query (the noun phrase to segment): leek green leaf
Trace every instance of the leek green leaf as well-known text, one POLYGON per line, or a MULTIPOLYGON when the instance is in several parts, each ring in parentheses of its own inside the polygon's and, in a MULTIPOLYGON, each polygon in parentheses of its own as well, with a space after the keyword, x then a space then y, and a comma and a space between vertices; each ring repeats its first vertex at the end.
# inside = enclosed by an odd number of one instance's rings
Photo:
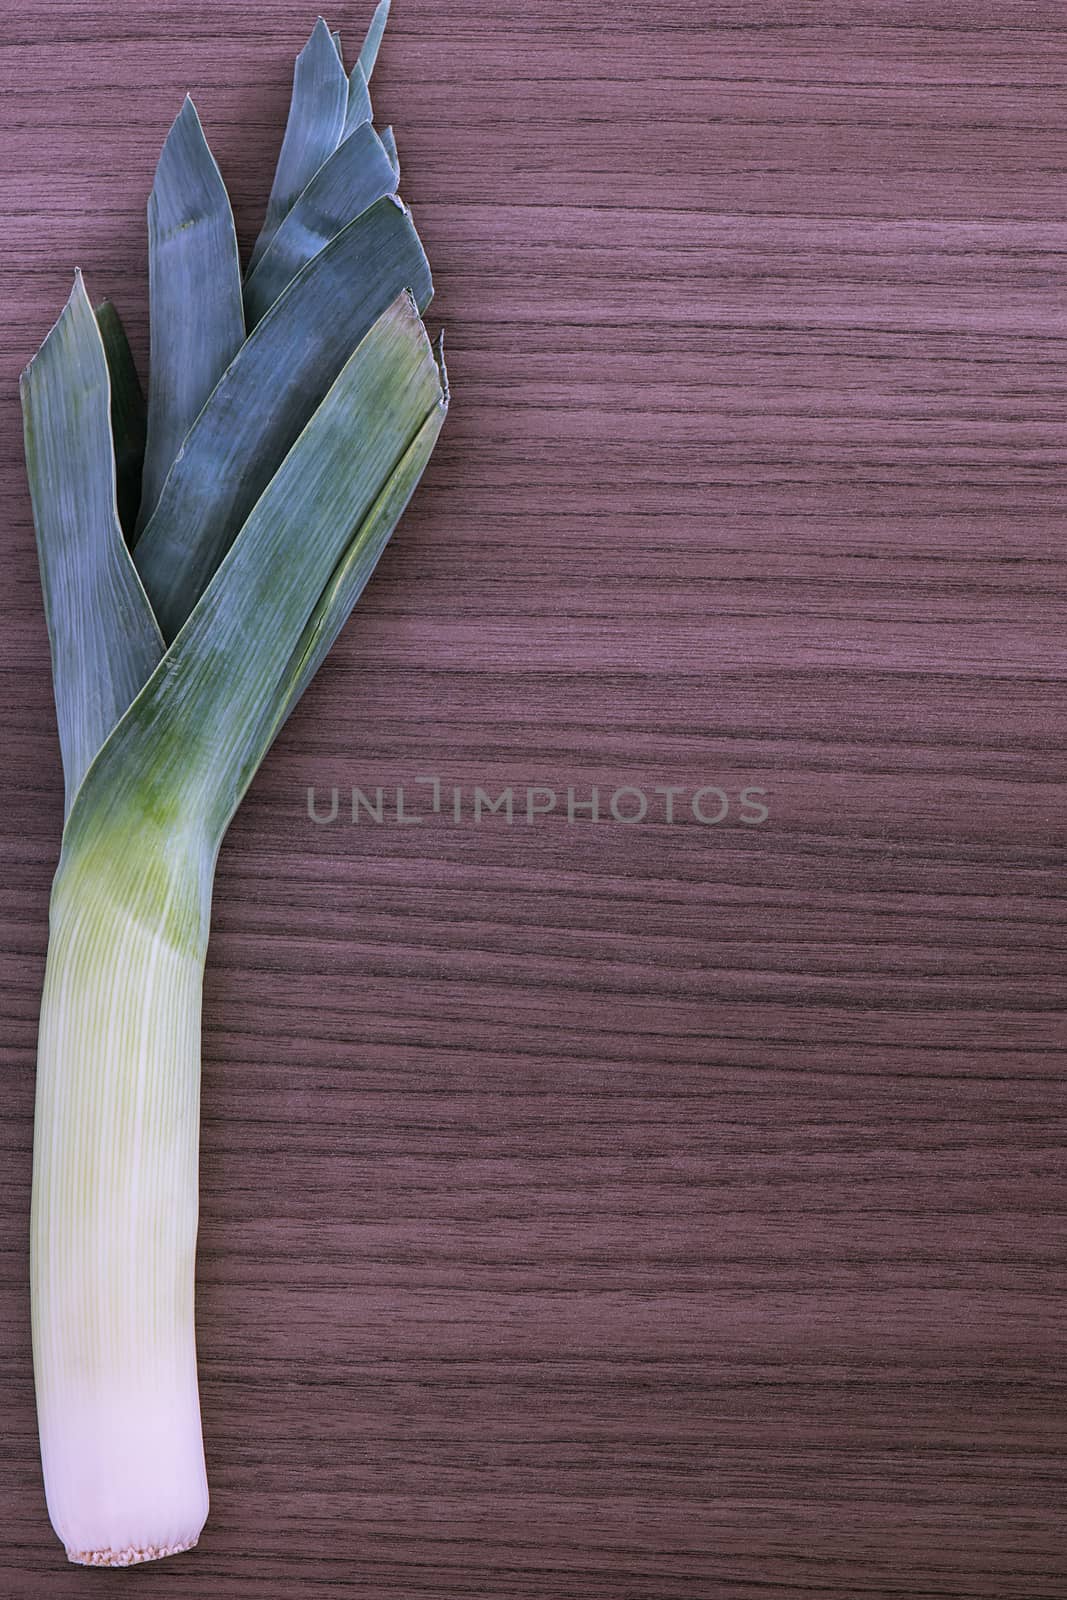
POLYGON ((399 159, 395 137, 392 126, 388 126, 380 133, 380 138, 398 180, 400 173, 399 159))
POLYGON ((381 140, 369 123, 365 123, 330 156, 293 206, 245 284, 245 308, 248 328, 252 329, 296 275, 344 227, 376 201, 396 191, 397 178, 381 140))
POLYGON ((403 455, 351 542, 313 613, 285 678, 279 682, 270 735, 264 734, 263 752, 316 673, 355 606, 424 471, 444 422, 447 410, 447 389, 403 455))
POLYGON ((141 485, 146 434, 146 412, 144 396, 123 324, 115 307, 108 299, 94 308, 108 364, 111 395, 111 420, 116 468, 117 509, 127 544, 132 544, 141 496, 141 485))
POLYGON ((429 267, 408 212, 395 198, 386 196, 345 227, 303 269, 257 325, 197 419, 167 481, 159 505, 134 550, 134 558, 166 640, 172 639, 191 611, 255 503, 360 338, 403 288, 411 289, 421 311, 433 296, 429 267))
POLYGON ((341 35, 339 31, 332 31, 331 36, 335 46, 339 59, 343 62, 343 56, 341 35))
POLYGON ((116 505, 116 471, 110 419, 111 399, 107 356, 99 327, 79 272, 66 307, 21 379, 26 454, 51 651, 55 696, 68 811, 92 759, 159 662, 164 650, 159 631, 123 538, 116 505))
POLYGON ((149 253, 150 345, 148 416, 139 529, 145 526, 188 429, 245 337, 239 262, 233 216, 226 188, 206 141, 193 101, 188 96, 164 143, 148 207, 149 253))
MULTIPOLYGON (((188 622, 92 764, 66 829, 64 851, 72 856, 146 819, 200 816, 206 839, 216 847, 263 751, 264 732, 292 689, 296 655, 349 547, 430 417, 439 414, 444 398, 439 369, 413 299, 405 291, 384 311, 358 345, 259 499, 188 622)), ((143 892, 139 876, 130 891, 143 892)))
POLYGON ((370 80, 376 63, 390 10, 390 0, 379 0, 372 18, 359 58, 359 64, 362 68, 366 82, 370 80))
POLYGON ((348 80, 329 29, 320 16, 296 62, 290 110, 263 226, 252 253, 249 270, 255 267, 290 208, 323 163, 337 147, 344 128, 348 102, 348 80))
POLYGON ((357 61, 350 76, 346 116, 342 136, 342 140, 347 140, 356 129, 364 123, 371 121, 373 113, 370 95, 366 77, 361 64, 357 61))

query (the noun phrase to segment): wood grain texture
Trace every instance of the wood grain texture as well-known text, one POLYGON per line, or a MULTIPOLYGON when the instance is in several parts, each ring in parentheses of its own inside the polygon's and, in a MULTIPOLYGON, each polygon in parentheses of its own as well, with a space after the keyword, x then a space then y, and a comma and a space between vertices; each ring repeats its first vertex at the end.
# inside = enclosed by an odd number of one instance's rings
MULTIPOLYGON (((27 1237, 35 1029, 62 799, 15 381, 64 301, 74 265, 117 303, 145 360, 145 201, 162 136, 188 87, 231 186, 245 251, 257 232, 307 10, 295 4, 11 0, 0 40, 0 489, 5 507, 0 692, 6 748, 0 958, 5 1027, 0 1230, 0 1590, 21 1600, 97 1595, 323 1600, 1051 1600, 1067 1593, 1064 1521, 1064 544, 1067 507, 1067 38, 1062 7, 1023 0, 622 5, 597 13, 560 0, 399 0, 376 77, 376 107, 397 129, 405 187, 433 261, 456 393, 440 451, 360 610, 257 779, 221 857, 206 996, 199 1339, 213 1515, 195 1554, 118 1575, 68 1569, 46 1522, 36 1448, 27 1306, 27 1237), (772 814, 765 825, 462 822, 316 827, 304 811, 307 787, 394 785, 431 773, 458 785, 764 785, 772 814)), ((371 7, 345 3, 328 17, 354 49, 371 7)))

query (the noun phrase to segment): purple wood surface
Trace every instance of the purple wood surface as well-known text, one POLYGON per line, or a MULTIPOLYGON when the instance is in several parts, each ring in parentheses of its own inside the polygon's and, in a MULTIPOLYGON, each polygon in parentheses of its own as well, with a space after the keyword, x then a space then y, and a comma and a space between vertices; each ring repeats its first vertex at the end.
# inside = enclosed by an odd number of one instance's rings
MULTIPOLYGON (((116 1575, 69 1569, 46 1521, 37 1455, 28 1326, 27 1247, 35 1029, 62 798, 15 381, 64 301, 75 264, 120 307, 143 365, 147 339, 144 205, 162 136, 191 88, 251 245, 284 121, 292 61, 314 17, 299 5, 10 1, 0 39, 0 489, 5 507, 0 689, 6 756, 0 892, 4 1086, 0 1180, 0 1594, 33 1600, 81 1594, 303 1600, 1051 1600, 1067 1593, 1064 1497, 1063 553, 1067 523, 1067 35, 1061 6, 1013 0, 578 7, 562 0, 399 0, 374 85, 378 112, 397 127, 405 186, 434 264, 455 394, 441 449, 359 612, 260 774, 222 852, 205 1008, 199 1343, 213 1513, 196 1553, 116 1575), (766 788, 766 823, 639 822, 471 818, 473 787, 589 786, 766 788), (462 820, 314 825, 305 795, 406 785, 427 774, 469 797, 462 820)), ((328 16, 353 51, 370 8, 346 3, 328 16)))

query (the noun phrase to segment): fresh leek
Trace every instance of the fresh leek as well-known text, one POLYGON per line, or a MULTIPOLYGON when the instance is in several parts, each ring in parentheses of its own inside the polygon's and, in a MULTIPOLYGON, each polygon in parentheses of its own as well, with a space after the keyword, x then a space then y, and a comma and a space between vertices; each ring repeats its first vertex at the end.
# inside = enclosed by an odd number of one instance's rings
POLYGON ((94 311, 79 273, 67 306, 22 378, 26 453, 50 640, 67 814, 53 892, 39 1043, 31 1232, 33 1350, 45 1487, 51 1520, 72 1562, 119 1567, 191 1548, 209 1509, 197 1386, 193 1304, 197 1219, 201 993, 215 860, 230 819, 275 736, 355 604, 428 461, 448 407, 443 363, 420 321, 433 289, 411 216, 396 197, 395 144, 370 128, 367 87, 389 6, 381 4, 350 78, 340 61, 340 42, 320 19, 298 61, 290 116, 263 230, 242 285, 229 200, 190 100, 165 143, 149 208, 151 372, 147 410, 119 318, 107 302, 94 311))

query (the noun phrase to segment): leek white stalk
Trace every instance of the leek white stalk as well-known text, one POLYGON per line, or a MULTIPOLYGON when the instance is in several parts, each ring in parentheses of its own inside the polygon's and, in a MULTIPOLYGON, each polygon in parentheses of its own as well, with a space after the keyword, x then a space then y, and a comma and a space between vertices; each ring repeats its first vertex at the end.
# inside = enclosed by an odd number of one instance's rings
POLYGON ((320 19, 298 64, 290 120, 255 268, 240 285, 228 198, 190 101, 164 147, 150 218, 153 381, 147 415, 121 323, 106 303, 94 314, 79 273, 64 312, 22 378, 26 455, 36 525, 66 787, 66 827, 53 892, 39 1043, 31 1237, 32 1341, 48 1513, 71 1561, 119 1567, 190 1549, 209 1510, 197 1384, 194 1289, 197 1226, 201 995, 215 861, 229 821, 266 752, 357 600, 431 455, 447 409, 447 380, 420 318, 433 290, 424 253, 396 190, 395 158, 370 128, 368 85, 389 4, 383 0, 350 80, 342 73, 338 42, 320 19))
MULTIPOLYGON (((197 1225, 201 993, 205 939, 176 931, 174 900, 187 886, 146 880, 139 903, 124 903, 104 855, 94 866, 65 859, 53 888, 48 961, 40 1025, 31 1237, 34 1347, 43 1470, 50 1518, 72 1561, 117 1566, 181 1551, 195 1545, 209 1509, 197 1386, 193 1301, 197 1225)), ((156 858, 153 844, 119 838, 114 848, 156 858)), ((195 857, 167 867, 176 877, 197 872, 195 857)))

